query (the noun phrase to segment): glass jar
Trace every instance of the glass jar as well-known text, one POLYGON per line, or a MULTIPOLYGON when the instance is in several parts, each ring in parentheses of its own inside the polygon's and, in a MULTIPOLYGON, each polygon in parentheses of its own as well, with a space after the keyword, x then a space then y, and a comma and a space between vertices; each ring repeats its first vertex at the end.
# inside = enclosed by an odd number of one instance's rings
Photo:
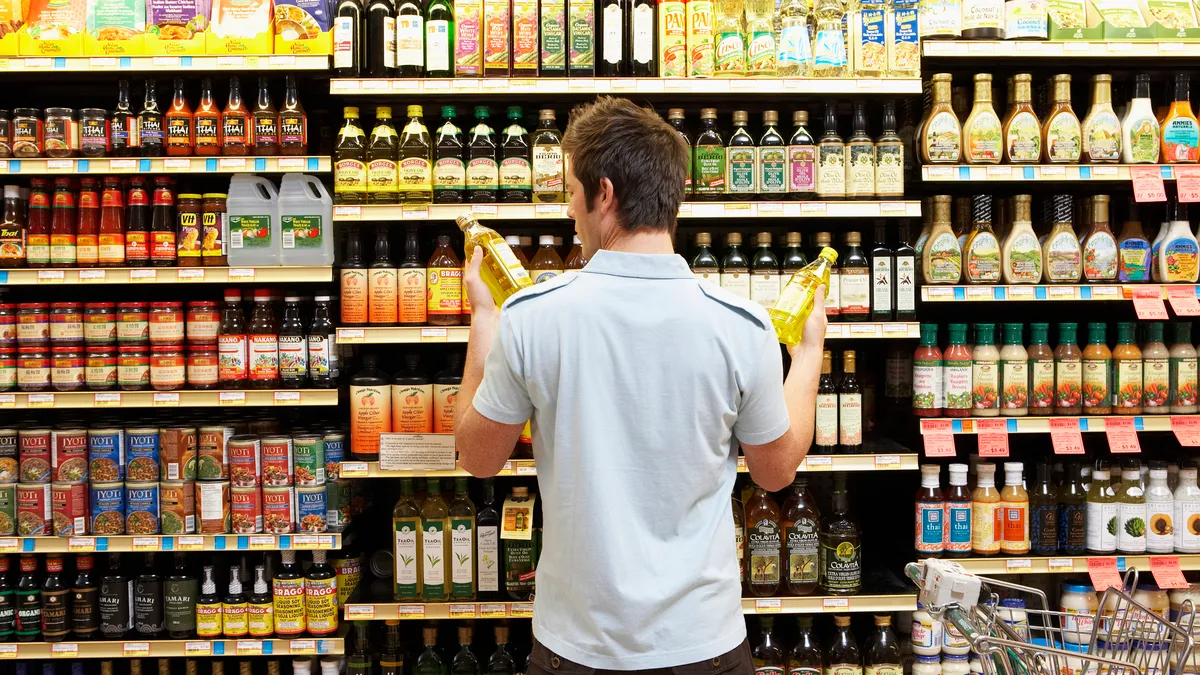
POLYGON ((1170 604, 1169 594, 1154 584, 1143 583, 1139 583, 1136 590, 1133 595, 1133 599, 1149 609, 1155 614, 1165 619, 1169 616, 1170 604))
POLYGON ((191 344, 187 364, 187 383, 189 387, 196 389, 214 389, 218 387, 219 381, 219 355, 217 344, 191 344))
POLYGON ((190 301, 188 305, 186 320, 186 334, 188 342, 193 344, 204 343, 217 344, 220 325, 220 313, 218 303, 214 301, 190 301))
POLYGON ((1062 583, 1059 611, 1063 613, 1062 620, 1062 633, 1065 644, 1089 644, 1099 604, 1097 595, 1091 585, 1084 582, 1074 581, 1062 583))
POLYGON ((43 142, 43 124, 39 110, 34 108, 15 108, 12 120, 12 156, 19 158, 32 158, 42 156, 43 142))
POLYGON ((124 391, 139 391, 148 389, 150 384, 150 365, 149 348, 145 345, 120 345, 118 349, 117 367, 118 387, 124 391))
POLYGON ((52 303, 50 310, 50 342, 56 346, 82 344, 84 340, 83 307, 82 303, 76 302, 65 302, 61 303, 52 303))
POLYGON ((188 193, 180 193, 176 205, 177 217, 177 264, 181 267, 202 267, 202 248, 205 241, 205 234, 203 224, 203 202, 200 194, 188 193))
POLYGON ((182 389, 186 381, 186 374, 187 364, 182 345, 155 345, 151 347, 150 368, 150 382, 153 389, 157 391, 171 391, 182 389))
POLYGON ((86 303, 84 311, 84 340, 89 345, 113 345, 117 339, 116 305, 112 302, 100 302, 98 303, 86 303))
POLYGON ((109 153, 110 139, 110 126, 106 110, 97 108, 85 108, 80 110, 80 155, 89 158, 105 157, 109 153))
POLYGON ((15 346, 17 343, 17 308, 15 304, 9 303, 0 303, 0 346, 15 346))
POLYGON ((1192 583, 1185 589, 1175 589, 1170 591, 1168 595, 1169 599, 1170 615, 1169 617, 1171 621, 1178 621, 1185 601, 1191 600, 1192 604, 1191 614, 1200 613, 1200 583, 1192 583))
POLYGON ((0 391, 10 391, 16 388, 17 382, 17 348, 14 346, 0 346, 0 391))
POLYGON ((911 669, 912 675, 941 675, 941 665, 937 656, 917 655, 911 669))
POLYGON ((123 302, 117 304, 117 322, 116 331, 118 344, 146 344, 149 338, 148 302, 123 302))
POLYGON ((68 108, 55 107, 45 109, 44 137, 43 141, 45 156, 52 158, 68 158, 78 156, 80 141, 79 128, 74 109, 68 108))
POLYGON ((85 369, 86 365, 83 348, 77 344, 70 346, 56 346, 52 348, 52 368, 51 379, 53 387, 56 391, 65 392, 82 390, 85 385, 85 369))
POLYGON ((49 341, 50 334, 49 329, 49 303, 19 303, 18 307, 17 320, 17 341, 19 345, 26 345, 43 344, 49 341))
POLYGON ((947 655, 943 657, 941 665, 941 675, 969 675, 970 671, 968 656, 965 654, 961 655, 947 655))
POLYGON ((18 348, 18 358, 17 385, 21 392, 37 392, 48 391, 51 387, 51 373, 52 367, 49 349, 45 344, 35 346, 23 346, 18 348))
POLYGON ((91 345, 86 348, 85 379, 88 390, 102 391, 114 388, 117 384, 117 365, 116 348, 111 345, 91 345))
POLYGON ((228 266, 227 254, 228 220, 226 203, 227 195, 223 193, 203 193, 202 230, 202 244, 201 251, 203 266, 228 266))
POLYGON ((12 140, 11 113, 7 110, 0 110, 0 158, 12 157, 12 140))
POLYGON ((185 321, 182 302, 154 302, 150 304, 149 323, 149 341, 152 346, 161 345, 183 345, 185 330, 185 321))

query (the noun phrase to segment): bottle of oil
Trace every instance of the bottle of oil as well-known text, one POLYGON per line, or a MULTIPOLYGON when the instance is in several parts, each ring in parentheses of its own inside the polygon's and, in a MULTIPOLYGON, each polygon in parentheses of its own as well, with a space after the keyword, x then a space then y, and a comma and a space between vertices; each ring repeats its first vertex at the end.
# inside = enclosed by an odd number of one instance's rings
POLYGON ((510 106, 507 110, 508 125, 505 129, 502 144, 502 158, 499 169, 500 202, 509 203, 530 203, 532 199, 532 185, 533 181, 530 158, 530 137, 522 122, 522 110, 520 106, 510 106))
MULTIPOLYGON (((835 595, 851 595, 861 591, 862 579, 861 537, 858 525, 850 515, 845 473, 835 473, 832 495, 832 508, 830 516, 822 520, 819 538, 820 545, 819 586, 824 593, 835 595)), ((834 652, 838 645, 836 641, 829 654, 830 665, 837 663, 834 652)), ((855 657, 850 663, 860 663, 855 646, 855 657)), ((835 617, 835 621, 844 618, 848 627, 848 617, 835 617)), ((839 634, 843 628, 842 624, 838 624, 839 634)))
POLYGON ((420 511, 413 496, 413 479, 401 479, 400 496, 393 510, 392 519, 394 534, 393 549, 395 570, 394 581, 394 598, 401 602, 419 600, 422 596, 422 589, 420 545, 421 530, 420 511))
POLYGON ((345 122, 337 134, 335 154, 334 197, 338 204, 361 204, 366 201, 367 189, 367 176, 364 132, 359 125, 359 109, 355 107, 344 107, 345 122))
POLYGON ((440 479, 429 479, 427 483, 427 496, 421 508, 422 568, 423 598, 427 601, 444 601, 450 597, 450 589, 447 559, 451 553, 449 530, 449 509, 441 493, 440 479))
POLYGON ((562 136, 557 128, 554 109, 541 109, 539 113, 539 124, 531 140, 533 147, 532 154, 533 200, 538 203, 561 203, 565 201, 564 161, 562 149, 562 136))
POLYGON ((739 296, 747 299, 751 298, 750 289, 749 262, 741 250, 742 236, 739 232, 731 232, 726 235, 728 251, 722 261, 720 280, 720 286, 724 289, 739 296))
POLYGON ((392 122, 392 111, 390 106, 378 106, 376 110, 376 125, 372 130, 366 154, 368 182, 367 189, 368 202, 378 204, 395 204, 399 202, 399 189, 397 155, 397 135, 392 122))
POLYGON ((399 180, 400 202, 408 204, 429 204, 432 200, 432 153, 431 142, 428 131, 422 120, 423 110, 421 105, 408 105, 407 110, 408 120, 399 139, 399 180))
POLYGON ((760 486, 754 483, 752 495, 745 505, 745 509, 748 538, 748 575, 747 586, 751 596, 774 596, 779 588, 781 580, 783 534, 780 527, 780 509, 770 495, 760 486))
POLYGON ((753 648, 752 655, 755 671, 758 675, 781 675, 785 672, 784 667, 784 654, 782 648, 772 634, 773 628, 773 616, 760 616, 759 621, 761 636, 761 641, 753 648))
POLYGON ((488 123, 490 113, 487 106, 476 106, 474 112, 476 123, 472 130, 469 143, 467 169, 467 192, 470 203, 495 203, 497 198, 499 179, 495 133, 488 123))
POLYGON ((813 308, 817 287, 823 285, 828 289, 830 281, 830 269, 837 260, 837 254, 835 250, 825 247, 815 261, 794 274, 783 289, 778 300, 769 312, 777 334, 781 342, 789 346, 799 345, 802 335, 803 325, 813 308))
POLYGON ((701 132, 696 138, 693 154, 693 186, 696 201, 719 201, 723 199, 727 191, 726 145, 717 125, 717 113, 715 108, 706 108, 701 110, 701 132))
POLYGON ((483 248, 484 254, 481 276, 491 292, 497 306, 501 305, 509 296, 533 283, 524 266, 504 239, 494 230, 481 225, 472 215, 464 214, 456 218, 456 223, 464 235, 468 259, 476 246, 483 248))
POLYGON ((442 106, 443 125, 437 129, 432 191, 434 204, 456 204, 465 202, 466 186, 466 165, 463 159, 464 144, 461 130, 455 123, 456 110, 453 105, 442 106))

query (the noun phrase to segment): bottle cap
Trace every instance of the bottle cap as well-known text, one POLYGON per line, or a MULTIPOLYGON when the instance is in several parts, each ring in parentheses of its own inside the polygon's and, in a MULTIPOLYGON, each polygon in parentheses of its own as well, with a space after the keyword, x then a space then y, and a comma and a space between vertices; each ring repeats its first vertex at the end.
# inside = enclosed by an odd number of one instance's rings
POLYGON ((268 589, 267 583, 265 579, 265 568, 262 564, 255 567, 255 579, 253 592, 256 594, 263 594, 267 593, 268 589))
POLYGON ((521 119, 523 116, 523 112, 521 106, 509 106, 507 109, 507 118, 517 120, 521 119))
POLYGON ((736 126, 745 126, 748 122, 748 115, 747 111, 740 110, 733 113, 733 124, 736 126))
POLYGON ((296 303, 300 302, 301 298, 297 296, 285 296, 284 300, 288 303, 296 303))
POLYGON ((456 107, 452 105, 445 105, 441 107, 441 113, 443 118, 450 119, 454 118, 456 115, 456 107))
POLYGON ((407 105, 407 116, 412 117, 419 117, 423 116, 423 107, 420 105, 407 105))
POLYGON ((555 120, 555 111, 552 109, 540 109, 539 112, 539 120, 555 120))
POLYGON ((202 584, 202 588, 201 593, 205 595, 213 595, 216 591, 215 581, 213 579, 213 568, 210 566, 204 566, 203 570, 204 580, 202 584))
POLYGON ((785 241, 788 246, 801 246, 801 234, 798 232, 788 232, 785 236, 785 241))
POLYGON ((392 108, 389 106, 378 106, 376 109, 376 118, 391 118, 392 114, 392 108))
POLYGON ((680 108, 672 108, 668 110, 668 119, 684 119, 685 115, 684 109, 680 108))
POLYGON ((717 115, 717 112, 715 108, 702 108, 701 111, 701 119, 716 119, 717 115))
POLYGON ((345 118, 356 119, 359 117, 359 108, 351 106, 349 107, 344 107, 344 114, 343 112, 345 118))
POLYGON ((295 551, 288 549, 281 551, 281 561, 285 564, 295 564, 295 551))
POLYGON ((737 232, 729 232, 726 237, 726 244, 730 246, 736 245, 740 245, 742 242, 742 235, 737 232))
POLYGON ((328 302, 331 300, 331 296, 325 295, 314 296, 314 302, 328 302))
POLYGON ((797 126, 805 126, 808 122, 808 112, 805 110, 797 110, 793 112, 793 124, 797 126))
POLYGON ((506 235, 505 238, 505 243, 511 247, 520 247, 520 237, 516 235, 506 235))
POLYGON ((861 245, 861 233, 852 231, 846 234, 846 241, 848 245, 861 245))
POLYGON ((764 126, 775 126, 778 122, 778 112, 774 110, 767 110, 763 112, 763 120, 764 126))
POLYGON ((235 565, 230 567, 229 595, 236 595, 241 594, 243 589, 240 579, 240 567, 235 565))
POLYGON ((920 466, 921 476, 921 483, 922 487, 932 488, 936 488, 940 487, 940 466, 935 464, 926 464, 920 466))
POLYGON ((705 232, 698 232, 695 236, 695 246, 706 246, 711 245, 712 241, 711 233, 705 232))
POLYGON ((761 232, 756 234, 756 241, 759 246, 770 246, 772 242, 771 241, 772 238, 770 232, 761 232))
POLYGON ((539 235, 539 246, 554 246, 554 235, 539 235))
MULTIPOLYGON (((312 553, 312 560, 313 564, 324 564, 326 561, 326 555, 325 551, 319 550, 314 550, 312 553)), ((432 488, 430 491, 433 492, 432 488)))
POLYGON ((473 111, 476 118, 486 119, 491 115, 487 106, 475 106, 473 111))

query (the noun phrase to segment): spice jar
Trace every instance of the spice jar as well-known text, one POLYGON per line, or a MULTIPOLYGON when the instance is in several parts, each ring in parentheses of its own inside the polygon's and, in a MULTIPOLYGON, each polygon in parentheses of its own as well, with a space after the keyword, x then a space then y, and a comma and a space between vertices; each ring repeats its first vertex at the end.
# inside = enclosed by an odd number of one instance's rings
POLYGON ((109 302, 102 302, 98 303, 86 303, 84 314, 84 341, 89 345, 110 345, 115 343, 117 336, 115 303, 109 302))
POLYGON ((0 158, 4 158, 11 157, 12 153, 11 122, 11 113, 7 110, 0 110, 0 158))
POLYGON ((52 366, 51 379, 54 390, 62 392, 83 390, 85 384, 85 362, 83 348, 77 345, 71 346, 56 346, 52 348, 52 366))
POLYGON ((103 157, 108 154, 110 141, 110 127, 106 110, 97 108, 85 108, 80 110, 80 132, 81 140, 80 155, 84 157, 103 157))
POLYGON ((43 123, 40 115, 40 111, 34 108, 15 108, 12 123, 12 156, 20 158, 41 157, 43 144, 43 123))
POLYGON ((17 317, 17 342, 21 345, 41 344, 49 341, 49 303, 19 303, 17 317))
POLYGON ((0 303, 0 346, 15 346, 17 342, 17 305, 9 303, 0 303))
POLYGON ((219 355, 217 343, 209 344, 191 344, 187 364, 187 383, 189 387, 196 389, 212 389, 217 388, 219 380, 219 355))
POLYGON ((205 193, 203 197, 202 228, 202 242, 201 253, 204 266, 228 266, 227 247, 228 219, 226 205, 227 194, 222 193, 205 193))
POLYGON ((90 345, 86 349, 85 382, 89 390, 97 391, 110 390, 118 384, 116 348, 111 345, 90 345))
POLYGON ((75 117, 75 110, 68 108, 53 107, 45 109, 44 140, 43 138, 45 156, 53 158, 67 158, 74 157, 79 153, 80 140, 78 123, 75 117))
POLYGON ((146 343, 149 338, 149 324, 148 303, 142 302, 125 302, 117 304, 117 322, 116 326, 117 342, 121 344, 146 343))
POLYGON ((124 391, 136 391, 148 389, 150 382, 150 363, 149 350, 146 345, 122 345, 118 347, 117 370, 117 376, 119 388, 124 391))
POLYGON ((184 343, 185 325, 182 302, 154 302, 150 304, 149 323, 149 340, 151 345, 178 345, 184 343))
POLYGON ((13 346, 0 346, 0 391, 10 391, 16 387, 17 381, 17 348, 13 346))
POLYGON ((183 388, 186 378, 186 369, 187 365, 182 344, 175 345, 155 345, 151 347, 150 368, 150 382, 153 389, 157 391, 171 391, 183 388))
POLYGON ((205 234, 202 225, 203 202, 200 194, 190 193, 180 193, 176 204, 177 236, 177 264, 181 267, 198 267, 202 265, 202 246, 205 234))
POLYGON ((23 346, 18 348, 17 384, 19 389, 24 392, 35 392, 46 391, 51 388, 51 361, 48 349, 44 344, 36 346, 23 346))
POLYGON ((84 341, 83 310, 82 303, 74 302, 52 303, 50 318, 50 341, 55 346, 80 344, 84 341))
POLYGON ((216 301, 189 301, 186 319, 186 334, 188 342, 193 344, 202 343, 217 343, 220 325, 220 312, 216 301))

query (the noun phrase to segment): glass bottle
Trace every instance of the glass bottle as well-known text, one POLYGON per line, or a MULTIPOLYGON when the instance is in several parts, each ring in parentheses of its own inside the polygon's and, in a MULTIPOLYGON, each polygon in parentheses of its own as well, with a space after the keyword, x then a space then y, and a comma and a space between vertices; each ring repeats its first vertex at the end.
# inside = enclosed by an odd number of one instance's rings
POLYGON ((887 614, 875 614, 874 619, 875 630, 868 642, 864 660, 866 672, 872 675, 902 675, 903 671, 901 651, 899 643, 891 628, 891 616, 887 614))
POLYGON ((727 191, 726 145, 717 125, 717 112, 715 108, 703 108, 701 112, 701 132, 697 135, 693 149, 693 184, 695 201, 721 201, 727 191))
POLYGON ((422 636, 425 649, 417 658, 413 670, 413 675, 446 675, 447 664, 442 659, 437 649, 437 625, 431 625, 422 628, 422 636))
POLYGON ((285 79, 285 96, 278 117, 278 128, 280 143, 279 155, 290 156, 304 155, 308 153, 307 116, 299 100, 297 90, 297 81, 295 75, 288 75, 285 79))
POLYGON ((418 78, 424 75, 426 28, 424 18, 425 7, 422 0, 401 0, 396 3, 395 54, 396 76, 400 78, 418 78))
POLYGON ((1029 516, 1030 500, 1024 485, 1022 474, 1023 466, 1020 462, 1005 462, 1004 466, 1005 476, 1005 484, 1000 493, 1000 509, 1003 534, 997 533, 997 538, 1002 538, 1000 552, 1010 555, 1023 555, 1030 551, 1030 523, 1029 516))
POLYGON ((720 286, 725 289, 741 297, 750 299, 750 287, 749 264, 741 249, 742 237, 739 232, 731 232, 726 235, 726 243, 728 250, 721 263, 720 286))
POLYGON ((1079 241, 1075 234, 1073 222, 1074 213, 1072 194, 1057 194, 1053 196, 1051 216, 1053 225, 1043 244, 1043 257, 1044 283, 1078 283, 1083 273, 1083 256, 1079 241))
POLYGON ((871 264, 861 248, 861 233, 849 231, 846 235, 846 252, 841 261, 839 279, 839 302, 842 320, 850 322, 866 321, 870 317, 871 305, 871 264))
POLYGON ((474 113, 476 122, 472 130, 468 146, 466 171, 467 193, 470 203, 496 203, 499 187, 499 165, 497 159, 497 146, 494 132, 488 122, 490 114, 487 106, 475 106, 474 113))
POLYGON ((771 234, 767 232, 761 232, 756 235, 757 248, 750 266, 750 299, 768 308, 774 306, 780 294, 780 286, 779 263, 771 249, 771 234))
POLYGON ((1117 539, 1118 511, 1119 507, 1114 489, 1110 481, 1109 471, 1104 468, 1095 468, 1092 473, 1086 504, 1086 522, 1087 528, 1086 545, 1088 553, 1111 553, 1116 551, 1117 539))
POLYGON ((1109 197, 1105 195, 1094 195, 1090 201, 1085 203, 1088 207, 1091 223, 1090 229, 1081 242, 1083 253, 1083 275, 1086 280, 1092 282, 1110 282, 1116 280, 1118 274, 1119 258, 1117 242, 1109 226, 1109 197))
MULTIPOLYGON (((359 109, 355 107, 345 107, 344 112, 345 122, 337 134, 334 163, 334 195, 335 203, 344 204, 362 204, 368 201, 368 181, 365 134, 359 124, 359 109)), ((201 154, 199 140, 197 146, 197 154, 201 154)), ((199 113, 197 113, 197 126, 199 131, 199 113)))
POLYGON ((441 326, 452 326, 461 324, 462 299, 461 263, 450 246, 450 236, 439 235, 436 241, 437 246, 426 266, 430 280, 427 305, 427 317, 430 325, 441 326), (432 283, 435 278, 438 283, 432 283))
POLYGON ((826 675, 862 675, 862 661, 855 637, 850 629, 850 617, 846 615, 834 615, 834 633, 826 653, 827 666, 825 670, 826 675))
POLYGON ((229 95, 226 107, 221 114, 221 138, 220 143, 223 155, 249 155, 249 147, 251 138, 249 113, 241 95, 239 77, 230 77, 229 86, 229 95))
POLYGON ((271 156, 280 154, 280 143, 279 114, 271 100, 267 77, 260 77, 258 83, 258 94, 252 116, 254 155, 261 156, 271 156))
POLYGON ((130 157, 137 154, 136 150, 140 147, 140 138, 138 126, 138 116, 132 109, 130 98, 130 89, 128 80, 121 79, 118 83, 118 94, 116 106, 111 115, 110 128, 110 144, 112 157, 130 157))
POLYGON ((498 624, 494 629, 494 641, 496 645, 496 649, 488 659, 487 664, 487 674, 492 675, 512 675, 519 672, 517 662, 508 650, 509 630, 508 626, 498 624))
POLYGON ((971 555, 972 529, 972 496, 967 484, 968 464, 952 463, 949 467, 949 482, 947 490, 942 495, 943 501, 945 532, 943 544, 944 556, 948 558, 958 558, 971 555))
MULTIPOLYGON (((76 566, 77 574, 71 588, 70 601, 71 632, 76 640, 93 640, 98 637, 99 627, 99 587, 93 575, 94 559, 92 555, 83 554, 76 557, 76 566)), ((7 558, 4 559, 0 573, 5 578, 0 584, 0 590, 7 586, 7 558)), ((8 637, 3 635, 3 626, 0 624, 0 640, 7 641, 8 637)), ((0 614, 4 613, 2 606, 4 601, 0 601, 0 614)), ((191 600, 194 604, 195 593, 193 591, 191 600)), ((11 594, 9 600, 9 610, 11 610, 11 594)), ((191 637, 191 631, 183 637, 191 637)), ((194 608, 192 618, 194 626, 194 608)))
MULTIPOLYGON (((817 166, 817 148, 813 137, 807 128, 808 120, 808 112, 804 110, 793 111, 793 123, 795 128, 788 142, 788 200, 812 200, 816 194, 817 166)), ((804 4, 803 0, 788 0, 788 1, 804 4)))
MULTIPOLYGON (((820 547, 819 564, 819 586, 824 593, 832 595, 853 595, 861 591, 862 577, 861 542, 859 527, 849 512, 849 503, 845 473, 834 473, 832 497, 832 508, 829 517, 822 520, 819 536, 820 547)), ((830 665, 835 663, 835 646, 830 649, 830 665)), ((851 663, 859 663, 856 657, 851 663)))
POLYGON ((522 122, 523 113, 520 106, 509 106, 507 110, 508 125, 504 131, 504 136, 501 146, 502 157, 499 168, 499 201, 506 203, 530 203, 532 199, 533 176, 531 162, 531 152, 530 137, 522 122))
POLYGON ((1135 460, 1125 464, 1122 471, 1122 481, 1116 489, 1117 511, 1116 550, 1121 553, 1141 554, 1146 552, 1146 528, 1147 518, 1146 499, 1141 480, 1139 463, 1135 460))
POLYGON ((372 671, 371 654, 368 644, 368 621, 354 621, 354 647, 347 660, 347 675, 371 675, 372 671))
POLYGON ((995 465, 981 461, 976 467, 976 485, 972 494, 972 507, 971 544, 972 554, 978 556, 991 556, 1000 552, 1003 533, 1001 520, 997 512, 1001 507, 1001 494, 995 487, 995 465))
POLYGON ((139 113, 137 122, 140 148, 140 155, 144 157, 161 157, 164 153, 164 128, 163 113, 157 100, 156 83, 153 79, 146 79, 145 84, 145 93, 143 107, 139 113))
POLYGON ((766 109, 763 113, 763 133, 757 144, 754 171, 754 175, 757 179, 757 199, 762 200, 782 199, 788 188, 787 155, 786 143, 778 129, 778 111, 766 109))
POLYGON ((1083 413, 1089 415, 1097 415, 1112 414, 1113 408, 1111 386, 1113 380, 1112 369, 1112 353, 1107 346, 1106 333, 1106 324, 1095 322, 1088 324, 1088 343, 1082 354, 1082 391, 1083 413))
POLYGON ((1174 552, 1192 554, 1200 552, 1200 537, 1191 526, 1200 510, 1200 490, 1197 486, 1197 469, 1193 467, 1184 467, 1179 470, 1178 483, 1173 494, 1174 504, 1174 520, 1177 525, 1174 529, 1174 552))
POLYGON ((875 198, 903 198, 906 169, 904 153, 904 142, 897 132, 895 106, 894 101, 887 101, 883 106, 882 134, 874 141, 875 198))
POLYGON ((836 106, 829 103, 826 107, 824 126, 824 132, 818 143, 815 190, 817 199, 826 201, 845 199, 847 178, 846 155, 846 145, 838 134, 836 106))
POLYGON ((964 124, 962 133, 965 140, 964 159, 967 164, 999 164, 1003 156, 1002 146, 1003 128, 992 104, 992 74, 980 73, 974 76, 975 83, 974 102, 971 112, 964 124))
POLYGON ((875 146, 867 131, 865 104, 857 101, 854 108, 853 132, 846 144, 846 173, 845 190, 847 199, 868 200, 875 198, 875 146))
POLYGON ((1175 550, 1173 537, 1174 497, 1168 483, 1168 469, 1166 464, 1161 462, 1150 462, 1149 481, 1145 491, 1146 525, 1146 552, 1152 554, 1161 554, 1170 553, 1175 550))
POLYGON ((838 412, 837 387, 832 376, 832 352, 824 349, 816 400, 817 406, 814 428, 814 441, 811 450, 811 454, 830 455, 837 452, 838 434, 838 412))
POLYGON ((278 346, 280 357, 279 379, 281 387, 285 389, 296 389, 306 386, 309 366, 309 359, 305 329, 300 316, 300 296, 286 296, 283 312, 278 331, 278 346))
POLYGON ((1092 76, 1092 105, 1082 125, 1082 160, 1091 163, 1114 163, 1120 161, 1121 151, 1121 122, 1113 110, 1112 101, 1112 76, 1108 74, 1098 74, 1092 76))
POLYGON ((1032 105, 1032 94, 1031 75, 1027 73, 1020 73, 1012 76, 1013 98, 1012 107, 1003 124, 1004 152, 1004 160, 1011 164, 1035 164, 1040 161, 1042 153, 1042 127, 1032 105))
POLYGON ((1172 326, 1172 344, 1170 348, 1170 412, 1174 414, 1188 414, 1197 412, 1197 353, 1191 341, 1191 324, 1187 322, 1174 322, 1172 326))
POLYGON ((807 489, 808 479, 802 475, 797 475, 781 511, 781 528, 784 540, 784 563, 783 570, 785 586, 789 594, 800 596, 811 594, 818 584, 818 572, 820 515, 815 502, 807 489))
POLYGON ((1087 492, 1081 480, 1081 465, 1077 462, 1069 462, 1067 469, 1067 473, 1062 485, 1056 490, 1057 529, 1057 552, 1064 555, 1082 555, 1086 549, 1087 529, 1086 525, 1087 509, 1087 492))
POLYGON ((399 201, 405 204, 429 204, 432 200, 432 145, 428 131, 422 119, 423 110, 421 105, 408 105, 407 110, 408 120, 400 136, 398 144, 398 155, 399 201))
MULTIPOLYGON (((538 543, 536 530, 530 540, 507 540, 503 547, 504 558, 501 565, 505 575, 505 589, 510 599, 517 601, 528 601, 534 589, 537 558, 536 554, 538 543)), ((530 502, 529 488, 518 486, 512 489, 510 500, 518 507, 516 512, 520 529, 530 529, 530 521, 520 522, 525 518, 531 519, 534 530, 539 527, 537 514, 529 514, 528 506, 518 506, 530 502)))
POLYGON ((334 45, 333 66, 335 76, 341 78, 357 78, 365 66, 366 58, 365 22, 362 15, 363 6, 360 0, 338 0, 334 9, 335 16, 333 24, 333 41, 334 45))
POLYGON ((1053 106, 1043 125, 1042 136, 1044 150, 1043 161, 1047 163, 1077 164, 1080 160, 1082 147, 1080 141, 1082 133, 1081 125, 1071 106, 1070 75, 1062 74, 1053 76, 1053 106))
POLYGON ((765 490, 756 484, 752 484, 752 493, 745 505, 745 514, 748 536, 748 569, 747 588, 752 596, 771 596, 777 593, 782 578, 781 569, 783 558, 783 538, 780 525, 781 514, 777 504, 765 490))
POLYGON ((63 559, 62 554, 51 554, 46 557, 46 574, 41 585, 41 616, 43 641, 52 643, 63 642, 70 629, 68 618, 68 588, 62 581, 63 559))
POLYGON ((221 111, 214 99, 211 78, 202 78, 201 83, 201 91, 200 98, 193 115, 194 131, 195 154, 199 156, 211 156, 221 154, 221 111))
POLYGON ((438 129, 434 151, 433 182, 432 190, 434 204, 456 204, 465 202, 466 188, 466 165, 463 159, 464 144, 461 129, 455 125, 456 109, 454 105, 441 106, 443 123, 438 129))
POLYGON ((885 227, 881 224, 877 224, 875 230, 875 245, 871 252, 871 321, 890 321, 894 318, 896 271, 894 253, 887 245, 885 227))
POLYGON ((399 203, 398 137, 392 121, 392 110, 390 106, 378 106, 376 110, 376 123, 370 134, 370 139, 366 149, 367 202, 377 204, 394 204, 399 203))
POLYGON ((165 116, 166 134, 166 155, 171 156, 186 156, 192 154, 195 141, 193 131, 193 123, 192 112, 185 94, 183 78, 175 78, 171 105, 165 116))
POLYGON ((797 632, 793 648, 788 652, 786 664, 788 675, 822 675, 824 662, 824 656, 820 645, 813 633, 812 628, 813 620, 811 616, 798 616, 797 621, 797 632))
POLYGON ((447 573, 447 561, 451 555, 449 517, 449 509, 441 494, 440 479, 430 479, 426 481, 427 495, 421 507, 422 598, 426 601, 444 601, 450 597, 450 585, 447 573))
POLYGON ((449 671, 451 675, 480 675, 480 665, 478 659, 471 650, 472 632, 472 626, 459 626, 457 631, 460 648, 452 659, 449 671))
POLYGON ((449 0, 431 0, 426 8, 425 21, 425 76, 431 78, 448 78, 453 76, 455 53, 455 44, 456 22, 453 5, 449 0))
POLYGON ((16 615, 15 630, 18 642, 36 642, 41 634, 42 617, 41 587, 37 577, 37 559, 31 554, 22 554, 20 558, 20 574, 16 587, 16 615))
POLYGON ((453 600, 474 600, 476 596, 475 570, 477 557, 475 524, 476 510, 468 495, 466 478, 455 478, 455 494, 448 508, 451 545, 450 569, 451 593, 449 597, 453 600))
POLYGON ((784 655, 783 650, 773 636, 773 617, 767 616, 759 616, 760 640, 753 648, 752 655, 755 673, 761 675, 782 675, 784 671, 784 655))
POLYGON ((1136 343, 1136 324, 1132 322, 1117 322, 1118 342, 1112 351, 1113 413, 1120 415, 1138 415, 1142 413, 1143 355, 1136 343))
POLYGON ((248 342, 248 376, 247 387, 251 389, 273 389, 279 386, 279 356, 277 326, 271 303, 271 290, 259 289, 254 291, 254 307, 246 330, 248 342))
MULTIPOLYGON (((694 192, 693 180, 694 172, 694 154, 693 143, 685 123, 685 114, 683 108, 670 108, 668 112, 667 122, 675 129, 689 149, 687 160, 687 170, 685 176, 685 183, 683 201, 692 201, 694 192)), ((557 174, 561 174, 563 169, 558 160, 552 165, 557 174)), ((541 137, 539 131, 534 139, 535 147, 541 137)), ((537 170, 535 165, 535 180, 537 175, 537 170)), ((561 146, 558 153, 561 159, 561 146)))
MULTIPOLYGON (((529 142, 532 144, 532 198, 535 203, 563 203, 565 199, 564 157, 562 149, 562 135, 557 127, 554 109, 541 109, 539 113, 539 123, 529 142)), ((689 184, 691 168, 689 158, 688 179, 689 184)))
POLYGON ((862 390, 856 376, 856 353, 850 349, 842 352, 842 363, 843 375, 839 384, 838 395, 839 437, 839 450, 841 454, 854 454, 862 452, 863 431, 862 414, 862 390))
POLYGON ((928 164, 956 164, 961 161, 963 141, 963 132, 958 118, 953 109, 951 98, 951 75, 947 73, 936 73, 932 78, 933 101, 928 118, 921 128, 919 150, 921 162, 928 164))
POLYGON ((726 153, 726 173, 728 188, 728 200, 748 200, 754 198, 757 191, 759 177, 756 170, 756 155, 755 142, 746 129, 748 125, 748 113, 742 109, 733 113, 734 132, 730 136, 726 153))

